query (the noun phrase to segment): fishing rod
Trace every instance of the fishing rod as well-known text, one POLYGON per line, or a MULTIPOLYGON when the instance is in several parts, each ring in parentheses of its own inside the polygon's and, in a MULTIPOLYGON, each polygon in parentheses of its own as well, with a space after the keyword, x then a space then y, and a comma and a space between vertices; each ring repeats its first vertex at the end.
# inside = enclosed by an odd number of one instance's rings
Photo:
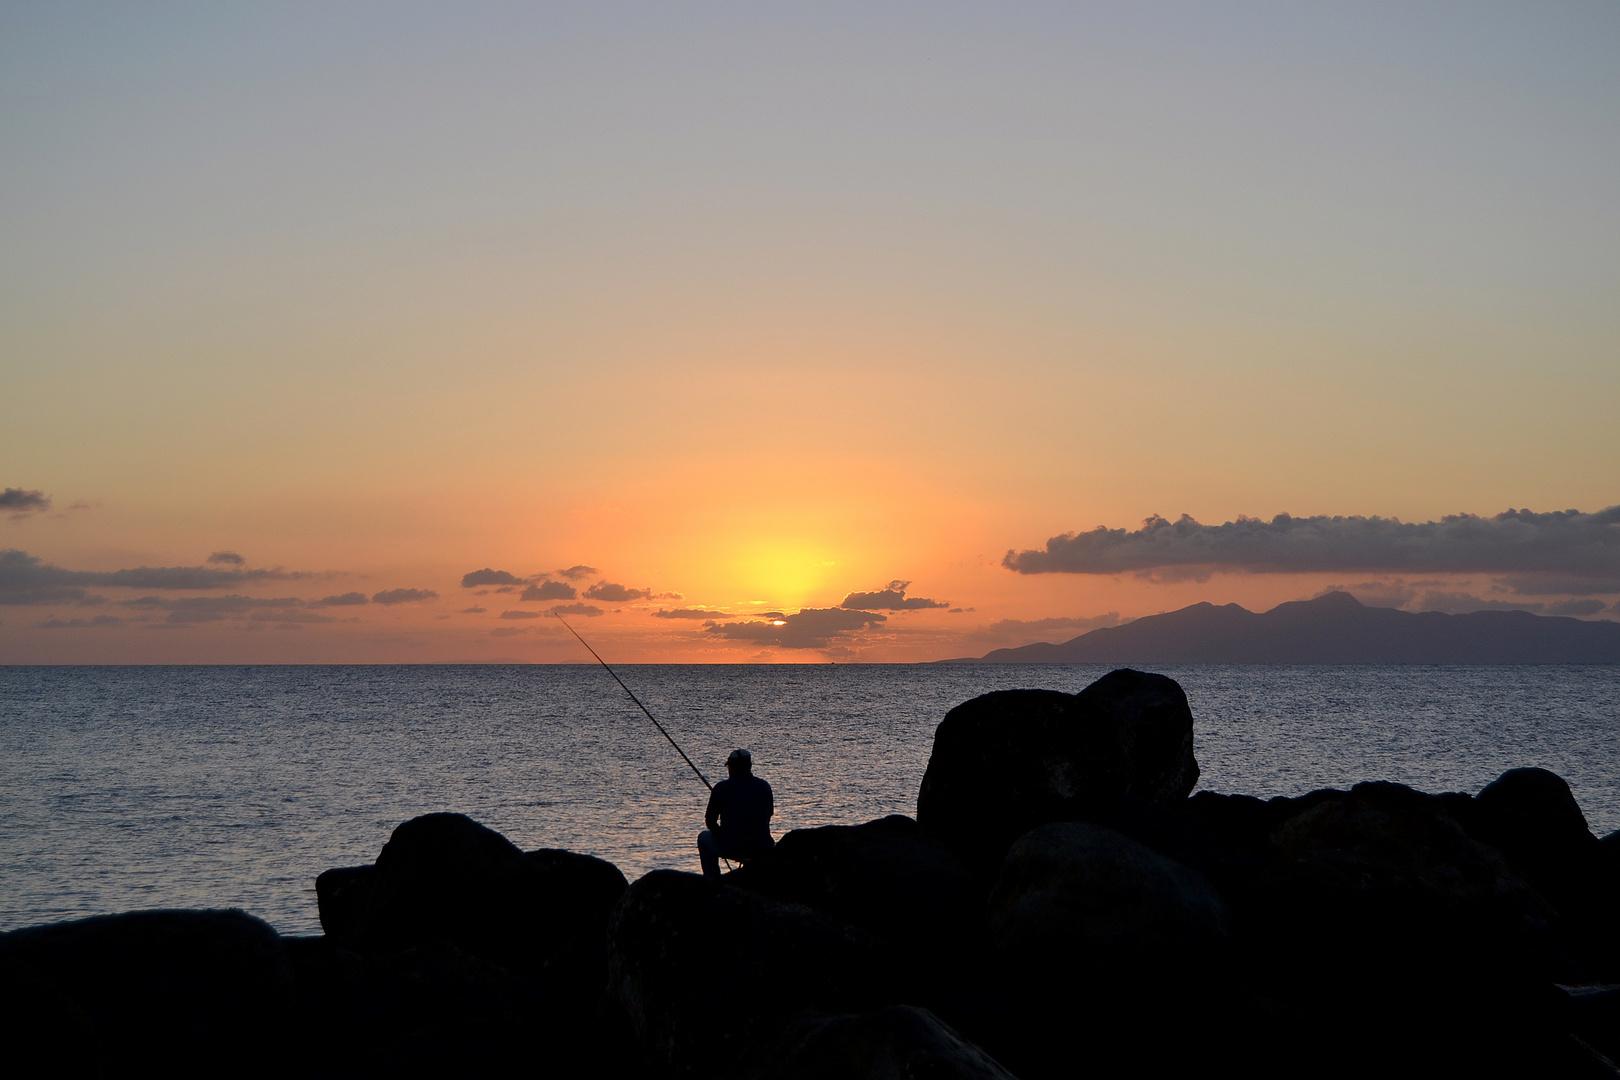
POLYGON ((654 725, 708 789, 712 792, 713 786, 663 726, 606 662, 561 615, 554 611, 550 613, 571 632, 611 676, 654 725))

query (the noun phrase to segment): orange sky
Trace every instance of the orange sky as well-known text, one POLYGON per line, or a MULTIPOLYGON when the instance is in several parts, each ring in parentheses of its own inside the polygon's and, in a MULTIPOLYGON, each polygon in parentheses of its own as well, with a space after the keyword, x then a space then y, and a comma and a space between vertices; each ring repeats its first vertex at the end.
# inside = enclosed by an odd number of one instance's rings
POLYGON ((485 566, 527 579, 582 564, 577 593, 601 581, 654 593, 576 620, 606 656, 631 661, 928 660, 1071 636, 1095 619, 1139 616, 1206 599, 1262 608, 1340 584, 1411 607, 1504 604, 1616 618, 1601 557, 1572 588, 1539 594, 1503 584, 1517 563, 1453 572, 1386 565, 1292 573, 1215 564, 1196 573, 1012 573, 1001 559, 1066 532, 1135 527, 1152 513, 1216 524, 1242 516, 1385 515, 1412 522, 1522 508, 1595 512, 1620 502, 1620 243, 1619 65, 1613 12, 1493 12, 1454 26, 1438 13, 1236 5, 1215 25, 1195 6, 1108 13, 1027 6, 988 23, 966 8, 932 18, 833 6, 813 16, 696 8, 619 20, 592 10, 444 12, 300 9, 209 17, 10 13, 0 35, 0 393, 0 488, 18 492, 1 528, 0 622, 2 662, 387 662, 587 659, 550 619, 501 618, 550 606, 459 584, 485 566), (948 607, 903 610, 800 649, 651 614, 694 606, 735 614, 829 608, 895 580, 948 607), (45 566, 76 572, 210 566, 284 571, 187 591, 93 582, 71 596, 25 591, 45 566), (177 621, 178 599, 232 595, 258 602, 177 621), (369 599, 394 588, 437 594, 392 605, 369 599), (308 606, 357 591, 366 604, 308 606))

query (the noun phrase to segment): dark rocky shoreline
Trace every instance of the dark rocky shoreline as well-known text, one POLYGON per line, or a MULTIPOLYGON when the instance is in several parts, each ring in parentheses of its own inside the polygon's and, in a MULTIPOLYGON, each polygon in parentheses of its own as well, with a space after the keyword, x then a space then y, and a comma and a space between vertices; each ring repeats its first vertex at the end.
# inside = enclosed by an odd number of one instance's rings
POLYGON ((630 883, 606 861, 555 849, 526 852, 461 814, 432 814, 401 824, 372 866, 328 870, 316 881, 324 937, 284 937, 241 911, 150 911, 31 927, 0 936, 0 1001, 9 1061, 59 1075, 541 1076, 799 1078, 1042 1078, 1235 1072, 1256 1076, 1469 1075, 1620 1077, 1620 834, 1594 838, 1565 782, 1543 769, 1513 769, 1478 793, 1429 794, 1378 781, 1274 800, 1198 792, 1191 713, 1180 687, 1165 677, 1120 670, 1076 694, 1005 690, 957 706, 939 725, 916 816, 787 832, 773 853, 716 881, 660 870, 630 883))

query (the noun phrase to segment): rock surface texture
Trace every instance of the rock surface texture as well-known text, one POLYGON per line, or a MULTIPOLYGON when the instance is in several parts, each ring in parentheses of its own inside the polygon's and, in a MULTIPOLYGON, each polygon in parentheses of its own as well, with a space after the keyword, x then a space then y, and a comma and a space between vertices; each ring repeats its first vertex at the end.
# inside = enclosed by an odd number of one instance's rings
POLYGON ((914 821, 902 816, 788 832, 771 852, 719 881, 662 869, 629 884, 608 862, 558 849, 527 852, 462 814, 430 814, 401 824, 373 865, 328 870, 316 880, 324 937, 286 938, 240 911, 141 912, 35 927, 0 935, 0 1034, 12 1059, 53 1075, 301 1076, 347 1078, 538 1075, 619 1078, 1043 1080, 1099 1075, 1620 1077, 1620 834, 1597 840, 1566 783, 1545 769, 1513 769, 1475 795, 1376 782, 1279 799, 1197 792, 1190 709, 1178 685, 1163 676, 1118 670, 1077 694, 1020 690, 986 695, 954 708, 939 726, 914 821))
POLYGON ((1193 751, 1192 715, 1184 693, 1173 679, 1121 668, 1076 694, 1039 690, 997 691, 952 708, 936 730, 934 746, 918 797, 918 821, 924 831, 946 843, 976 871, 991 878, 1008 848, 1023 832, 1052 821, 1084 819, 1098 807, 1125 796, 1156 804, 1180 802, 1192 791, 1199 774, 1193 751))

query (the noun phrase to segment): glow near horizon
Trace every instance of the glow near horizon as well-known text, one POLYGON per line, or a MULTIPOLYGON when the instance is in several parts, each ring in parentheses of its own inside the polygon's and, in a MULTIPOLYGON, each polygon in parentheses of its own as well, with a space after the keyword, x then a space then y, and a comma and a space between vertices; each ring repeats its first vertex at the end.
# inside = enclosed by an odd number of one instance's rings
MULTIPOLYGON (((343 627, 230 646, 243 658, 556 657, 457 621, 459 574, 486 564, 527 572, 585 560, 616 581, 682 593, 692 605, 824 606, 897 577, 976 612, 890 619, 938 630, 876 656, 954 655, 953 639, 992 619, 1150 612, 1205 598, 1266 606, 1325 583, 1237 576, 1171 586, 1062 576, 1022 579, 997 567, 1001 553, 1070 529, 1131 524, 1148 514, 1382 513, 1404 516, 1614 504, 1620 398, 1620 224, 1612 178, 1620 173, 1620 17, 1612 8, 1195 6, 811 9, 371 7, 75 13, 14 4, 0 18, 0 367, 10 408, 0 436, 1 479, 95 509, 5 523, 0 541, 65 566, 189 565, 224 547, 262 564, 347 571, 359 584, 435 587, 438 608, 367 613, 370 639, 343 627)), ((6 654, 202 658, 225 645, 31 632, 34 614, 5 611, 6 654)), ((744 657, 668 643, 659 626, 602 624, 637 655, 744 657)))

